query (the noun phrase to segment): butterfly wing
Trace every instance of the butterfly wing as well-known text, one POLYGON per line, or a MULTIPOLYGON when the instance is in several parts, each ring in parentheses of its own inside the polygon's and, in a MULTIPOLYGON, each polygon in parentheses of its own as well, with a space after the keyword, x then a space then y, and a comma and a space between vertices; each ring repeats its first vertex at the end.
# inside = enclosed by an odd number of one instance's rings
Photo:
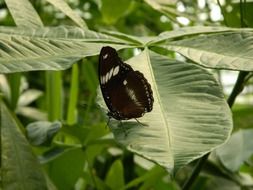
POLYGON ((118 120, 136 118, 141 117, 144 113, 152 110, 153 100, 152 91, 150 86, 143 74, 138 71, 134 71, 131 66, 123 62, 119 57, 115 49, 108 47, 103 47, 100 53, 99 60, 99 80, 102 93, 107 106, 109 110, 108 115, 113 117, 118 120))
POLYGON ((123 66, 124 64, 117 54, 116 50, 108 46, 102 48, 100 53, 99 60, 99 72, 98 70, 99 76, 99 82, 103 97, 107 106, 111 113, 116 111, 112 104, 111 99, 112 95, 117 87, 121 85, 117 84, 122 80, 122 76, 123 78, 128 72, 134 70, 128 65, 123 66))

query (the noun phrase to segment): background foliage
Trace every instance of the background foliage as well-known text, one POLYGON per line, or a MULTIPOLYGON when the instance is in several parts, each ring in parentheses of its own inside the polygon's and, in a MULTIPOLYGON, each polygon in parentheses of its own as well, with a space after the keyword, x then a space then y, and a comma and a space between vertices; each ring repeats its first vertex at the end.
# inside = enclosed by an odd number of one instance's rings
POLYGON ((252 29, 239 29, 252 26, 252 2, 229 1, 223 2, 206 1, 122 0, 118 1, 110 0, 65 1, 57 0, 26 1, 6 0, 0 2, 0 59, 1 131, 1 189, 8 189, 173 189, 249 189, 253 186, 252 171, 252 146, 250 141, 252 134, 252 104, 235 102, 236 97, 243 91, 243 95, 251 97, 252 46, 252 29), (103 110, 98 106, 97 91, 98 86, 97 73, 97 55, 101 47, 109 44, 119 50, 121 57, 134 67, 144 73, 151 85, 154 92, 155 103, 153 111, 139 120, 146 123, 149 127, 138 126, 135 122, 129 121, 119 125, 117 121, 110 121, 110 128, 106 127, 107 119, 103 110), (221 81, 217 82, 213 75, 218 79, 223 77, 220 69, 239 71, 238 78, 233 84, 233 90, 227 94, 227 104, 220 85, 221 81), (231 115, 228 106, 232 107, 234 124, 232 137, 228 140, 232 127, 231 115), (224 146, 220 145, 229 140, 224 146))

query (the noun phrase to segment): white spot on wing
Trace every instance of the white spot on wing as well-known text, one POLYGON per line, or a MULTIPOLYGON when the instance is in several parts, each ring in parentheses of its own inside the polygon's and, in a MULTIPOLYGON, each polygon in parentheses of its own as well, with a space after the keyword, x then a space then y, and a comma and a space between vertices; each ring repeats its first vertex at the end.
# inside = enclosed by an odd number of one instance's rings
POLYGON ((111 79, 113 72, 113 67, 110 71, 109 75, 109 79, 111 79))
POLYGON ((127 83, 126 79, 125 81, 124 79, 123 84, 126 85, 127 83))
POLYGON ((134 102, 137 106, 142 106, 140 102, 138 100, 135 94, 134 90, 133 90, 129 88, 126 89, 128 95, 134 102))
POLYGON ((119 66, 117 66, 114 68, 113 75, 113 76, 117 75, 119 72, 119 66))
POLYGON ((105 79, 106 81, 105 77, 106 77, 104 74, 103 79, 103 84, 105 84, 105 79))
POLYGON ((103 59, 106 59, 108 56, 108 54, 104 54, 106 55, 103 55, 103 59))
POLYGON ((109 79, 109 72, 107 72, 105 78, 105 83, 107 83, 109 79))

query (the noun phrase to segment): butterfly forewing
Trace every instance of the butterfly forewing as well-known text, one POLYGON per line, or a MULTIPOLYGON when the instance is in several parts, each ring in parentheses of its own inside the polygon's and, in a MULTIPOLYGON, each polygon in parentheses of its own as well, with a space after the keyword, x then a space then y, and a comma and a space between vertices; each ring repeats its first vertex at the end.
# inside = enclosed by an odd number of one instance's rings
POLYGON ((113 117, 119 120, 135 118, 141 117, 144 113, 152 111, 153 101, 152 91, 150 85, 143 75, 143 74, 138 71, 134 71, 131 66, 121 61, 117 54, 116 50, 110 47, 103 47, 100 53, 99 62, 99 77, 100 85, 103 97, 109 110, 108 115, 113 117))

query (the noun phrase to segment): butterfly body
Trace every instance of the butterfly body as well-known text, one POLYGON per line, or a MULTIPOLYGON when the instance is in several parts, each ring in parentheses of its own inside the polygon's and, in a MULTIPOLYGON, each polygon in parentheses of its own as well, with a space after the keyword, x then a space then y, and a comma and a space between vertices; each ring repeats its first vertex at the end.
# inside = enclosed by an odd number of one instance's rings
POLYGON ((101 91, 106 104, 109 110, 108 115, 110 117, 112 117, 118 120, 125 120, 129 119, 142 117, 146 112, 150 112, 153 107, 153 96, 151 87, 147 80, 142 73, 138 71, 134 71, 131 66, 123 62, 118 55, 115 49, 108 46, 102 48, 100 53, 99 60, 99 79, 101 91))

